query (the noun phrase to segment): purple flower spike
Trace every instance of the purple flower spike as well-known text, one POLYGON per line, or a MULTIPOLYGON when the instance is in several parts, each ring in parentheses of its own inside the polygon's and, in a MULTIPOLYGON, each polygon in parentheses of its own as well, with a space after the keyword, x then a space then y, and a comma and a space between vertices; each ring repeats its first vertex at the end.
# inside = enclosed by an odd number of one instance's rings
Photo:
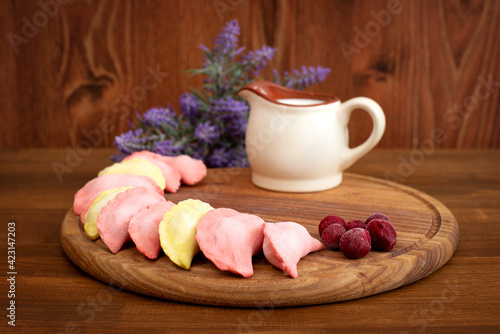
POLYGON ((288 72, 284 72, 284 85, 289 88, 294 88, 300 90, 304 89, 308 87, 313 84, 323 81, 330 72, 330 69, 319 66, 315 68, 311 66, 307 67, 303 66, 300 71, 297 69, 292 69, 293 75, 288 72))
POLYGON ((204 121, 206 122, 199 123, 196 127, 194 134, 195 137, 199 140, 204 143, 210 144, 212 143, 219 138, 220 134, 220 130, 218 126, 216 125, 212 125, 210 121, 204 121))
POLYGON ((234 115, 234 114, 242 116, 246 116, 249 110, 248 105, 243 101, 234 99, 229 97, 212 101, 211 110, 216 113, 222 116, 222 117, 230 115, 234 115))
POLYGON ((200 104, 195 95, 191 93, 184 93, 180 96, 179 100, 182 114, 183 114, 189 118, 191 122, 193 122, 201 116, 201 114, 199 110, 200 106, 200 104))
POLYGON ((268 62, 272 60, 277 49, 265 45, 262 49, 257 50, 248 52, 248 54, 244 55, 242 58, 241 64, 244 66, 248 66, 249 68, 253 69, 254 76, 258 76, 260 70, 266 66, 268 62))
POLYGON ((143 114, 143 118, 145 123, 150 126, 156 127, 167 126, 175 129, 178 125, 177 120, 176 122, 177 114, 169 108, 165 108, 158 107, 160 108, 152 108, 147 111, 143 114))
POLYGON ((216 45, 218 50, 223 53, 228 53, 236 48, 238 41, 240 33, 240 28, 237 20, 236 19, 227 23, 220 34, 219 34, 215 40, 216 45))
POLYGON ((245 150, 242 146, 237 148, 230 151, 231 155, 231 158, 227 165, 229 167, 248 167, 249 165, 245 150))
POLYGON ((181 154, 183 149, 183 145, 171 139, 166 140, 160 141, 155 143, 153 150, 154 153, 156 153, 167 156, 175 156, 181 154))
POLYGON ((244 148, 229 149, 226 144, 221 147, 214 150, 208 159, 208 163, 210 167, 248 167, 248 160, 247 160, 244 148))
POLYGON ((230 159, 231 156, 229 152, 227 152, 225 147, 221 147, 216 149, 215 149, 210 156, 209 155, 208 162, 209 166, 214 167, 225 167, 230 159))
POLYGON ((318 82, 321 82, 325 80, 328 75, 331 71, 329 68, 325 68, 318 65, 316 71, 316 77, 318 82))
POLYGON ((115 145, 119 151, 127 155, 137 151, 146 150, 149 148, 149 142, 156 138, 153 136, 149 136, 144 133, 142 129, 135 130, 130 130, 120 135, 115 137, 115 145))
POLYGON ((248 123, 248 121, 246 117, 229 117, 227 118, 226 119, 226 129, 231 138, 237 139, 240 138, 244 138, 246 131, 248 123))

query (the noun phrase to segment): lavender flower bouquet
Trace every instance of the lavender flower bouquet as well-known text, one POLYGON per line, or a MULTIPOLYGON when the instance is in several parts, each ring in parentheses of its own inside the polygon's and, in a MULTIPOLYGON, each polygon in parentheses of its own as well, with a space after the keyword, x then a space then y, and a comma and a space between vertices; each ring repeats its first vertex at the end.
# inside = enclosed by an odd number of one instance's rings
MULTIPOLYGON (((136 151, 147 150, 164 155, 173 156, 184 154, 203 160, 208 167, 242 167, 249 166, 245 151, 245 137, 249 108, 246 102, 237 95, 238 90, 253 81, 274 56, 276 49, 268 46, 246 53, 244 47, 238 47, 240 28, 236 19, 227 23, 214 42, 215 47, 210 49, 203 45, 200 46, 205 55, 202 69, 189 70, 192 74, 205 76, 203 88, 184 93, 180 96, 180 114, 176 113, 171 106, 153 108, 146 111, 142 116, 137 112, 137 125, 129 123, 132 129, 114 138, 119 152, 111 157, 115 162, 136 151)), ((291 72, 284 72, 282 77, 274 68, 273 82, 292 88, 301 90, 315 83, 323 81, 331 70, 317 65, 317 67, 302 67, 300 71, 296 69, 291 72)))

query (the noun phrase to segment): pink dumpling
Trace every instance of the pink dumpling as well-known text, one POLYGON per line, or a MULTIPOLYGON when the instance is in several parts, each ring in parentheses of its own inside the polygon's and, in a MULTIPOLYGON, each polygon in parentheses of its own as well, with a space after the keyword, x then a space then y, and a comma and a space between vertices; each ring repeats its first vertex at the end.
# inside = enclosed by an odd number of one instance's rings
POLYGON ((264 234, 263 251, 266 258, 271 264, 283 271, 293 278, 298 278, 297 264, 300 259, 311 252, 322 250, 324 245, 318 240, 311 236, 305 227, 297 223, 291 222, 282 222, 280 223, 266 223, 264 234))
POLYGON ((163 161, 161 155, 146 150, 142 150, 144 151, 135 152, 123 159, 123 161, 134 159, 142 159, 150 162, 154 164, 159 167, 165 179, 165 190, 168 192, 175 193, 180 186, 181 179, 181 175, 177 169, 163 161))
POLYGON ((103 191, 115 188, 119 188, 128 186, 135 187, 144 187, 161 195, 163 195, 163 190, 157 185, 155 181, 148 177, 143 175, 121 174, 116 174, 112 175, 103 175, 95 178, 87 182, 75 195, 73 208, 76 215, 83 216, 87 211, 99 194, 103 191))
POLYGON ((97 227, 100 236, 103 241, 108 247, 112 253, 116 253, 121 249, 124 244, 130 237, 128 230, 129 224, 134 215, 145 206, 166 201, 164 197, 158 193, 142 187, 131 188, 119 194, 113 199, 109 201, 107 205, 103 207, 97 219, 97 227))
POLYGON ((162 220, 165 213, 176 204, 170 201, 160 202, 150 205, 144 207, 134 215, 129 224, 128 231, 139 252, 143 254, 150 259, 156 259, 158 256, 161 248, 159 236, 159 225, 162 220))
POLYGON ((261 252, 264 236, 263 231, 266 223, 258 216, 242 213, 231 209, 223 208, 219 208, 207 212, 201 219, 197 225, 197 230, 196 239, 200 248, 204 255, 216 265, 220 270, 229 271, 244 277, 249 277, 253 275, 252 256, 261 252))
POLYGON ((187 155, 180 155, 175 157, 169 156, 161 156, 163 161, 177 169, 181 175, 181 182, 188 185, 193 185, 201 181, 205 177, 207 172, 207 168, 203 161, 198 159, 195 159, 187 155))

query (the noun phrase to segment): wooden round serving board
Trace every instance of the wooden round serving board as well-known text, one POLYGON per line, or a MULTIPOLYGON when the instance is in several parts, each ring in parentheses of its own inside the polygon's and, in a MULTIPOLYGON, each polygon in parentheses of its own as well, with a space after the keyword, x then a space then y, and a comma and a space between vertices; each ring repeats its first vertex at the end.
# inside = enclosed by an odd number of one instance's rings
POLYGON ((157 260, 151 261, 138 252, 131 242, 116 254, 112 254, 100 239, 91 242, 87 237, 78 218, 71 209, 63 221, 61 229, 61 242, 65 253, 78 267, 97 279, 122 289, 159 298, 199 304, 245 307, 276 307, 320 304, 349 300, 377 294, 412 283, 434 272, 449 260, 456 248, 459 237, 458 227, 455 219, 449 210, 437 200, 417 190, 385 180, 345 173, 343 183, 338 187, 327 191, 301 194, 272 192, 255 187, 250 181, 250 169, 210 169, 206 178, 200 184, 190 187, 182 186, 176 194, 165 194, 166 198, 176 203, 184 199, 195 198, 210 203, 214 208, 225 207, 260 216, 267 222, 294 221, 306 227, 313 237, 319 239, 317 227, 320 220, 330 214, 339 215, 347 221, 354 219, 365 220, 372 212, 381 212, 389 216, 398 234, 398 242, 391 252, 371 251, 366 257, 356 260, 347 259, 339 252, 324 250, 307 255, 298 264, 299 278, 293 279, 274 267, 261 254, 254 257, 254 275, 249 278, 242 278, 231 273, 220 271, 200 253, 194 258, 190 270, 181 269, 171 262, 162 252, 157 260))

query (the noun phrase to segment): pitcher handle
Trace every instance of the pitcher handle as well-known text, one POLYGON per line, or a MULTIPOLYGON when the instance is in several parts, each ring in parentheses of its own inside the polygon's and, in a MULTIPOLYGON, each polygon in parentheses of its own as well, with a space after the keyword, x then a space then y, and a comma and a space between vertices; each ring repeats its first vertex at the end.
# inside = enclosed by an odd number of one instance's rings
POLYGON ((370 135, 366 141, 354 148, 348 148, 343 158, 341 171, 343 171, 349 167, 360 158, 367 153, 374 147, 375 147, 380 140, 385 130, 386 121, 384 113, 380 105, 371 99, 364 97, 356 97, 342 103, 338 112, 347 113, 346 122, 345 126, 347 127, 352 111, 356 109, 361 109, 367 111, 373 122, 373 128, 370 135))

